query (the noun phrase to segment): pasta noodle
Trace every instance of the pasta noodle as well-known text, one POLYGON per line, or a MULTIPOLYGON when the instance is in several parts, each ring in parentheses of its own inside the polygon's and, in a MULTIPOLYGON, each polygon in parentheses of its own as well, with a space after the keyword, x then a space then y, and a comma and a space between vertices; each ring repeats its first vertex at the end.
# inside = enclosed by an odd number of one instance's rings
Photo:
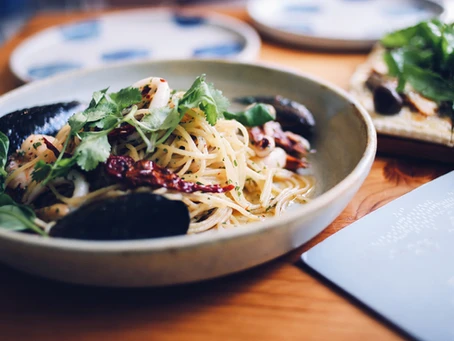
MULTIPOLYGON (((200 107, 194 107, 186 111, 172 131, 160 130, 155 137, 155 141, 162 140, 162 143, 155 143, 139 129, 143 123, 142 118, 150 114, 150 110, 144 107, 146 102, 122 112, 126 122, 135 122, 139 128, 125 137, 110 141, 112 154, 129 157, 135 162, 148 160, 175 174, 184 181, 202 186, 230 186, 232 190, 209 193, 198 191, 187 192, 174 189, 141 185, 131 188, 120 183, 107 184, 98 188, 92 188, 85 173, 74 169, 65 177, 52 180, 45 186, 40 186, 39 182, 27 180, 22 200, 30 205, 45 192, 54 194, 53 206, 56 202, 66 204, 70 211, 90 202, 127 194, 133 191, 147 191, 183 201, 188 208, 191 222, 187 233, 199 233, 211 230, 223 230, 280 215, 294 205, 308 203, 315 187, 314 177, 302 174, 285 168, 287 152, 273 143, 264 157, 252 140, 251 128, 234 119, 219 118, 215 124, 210 124, 205 111, 200 107), (73 191, 62 190, 62 185, 72 183, 73 191)), ((74 155, 81 144, 81 137, 75 133, 73 137, 70 126, 66 124, 55 136, 54 145, 64 146, 66 154, 74 155)), ((37 163, 45 157, 38 153, 37 157, 11 168, 6 181, 6 185, 16 182, 25 174, 29 177, 37 163)), ((173 98, 181 98, 185 93, 175 93, 165 102, 171 104, 173 98)), ((52 161, 56 162, 58 153, 52 161)), ((267 129, 273 129, 271 124, 267 129)))

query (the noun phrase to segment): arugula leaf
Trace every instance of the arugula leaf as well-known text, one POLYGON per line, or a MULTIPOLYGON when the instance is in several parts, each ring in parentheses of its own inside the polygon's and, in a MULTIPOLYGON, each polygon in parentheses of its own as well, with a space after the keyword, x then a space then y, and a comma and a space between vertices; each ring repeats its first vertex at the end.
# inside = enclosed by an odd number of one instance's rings
POLYGON ((211 125, 215 125, 218 118, 222 118, 224 113, 230 105, 228 99, 223 96, 221 91, 215 89, 213 85, 205 82, 206 75, 204 74, 196 78, 196 79, 190 88, 185 94, 181 100, 178 109, 183 114, 187 111, 194 108, 199 108, 205 112, 206 118, 211 125))
POLYGON ((34 223, 34 220, 36 217, 33 211, 28 207, 24 205, 20 205, 14 202, 11 197, 4 193, 0 194, 0 227, 4 229, 18 231, 30 229, 39 234, 45 236, 48 234, 45 232, 34 223))
POLYGON ((99 162, 105 162, 110 154, 111 147, 108 141, 107 134, 103 133, 81 133, 82 140, 80 144, 77 148, 75 152, 75 156, 78 164, 83 170, 88 171, 92 170, 96 168, 99 162))
POLYGON ((267 105, 259 103, 243 112, 233 113, 228 112, 224 112, 225 118, 230 120, 233 119, 238 121, 244 125, 249 127, 260 126, 269 121, 277 119, 275 113, 270 111, 267 105))

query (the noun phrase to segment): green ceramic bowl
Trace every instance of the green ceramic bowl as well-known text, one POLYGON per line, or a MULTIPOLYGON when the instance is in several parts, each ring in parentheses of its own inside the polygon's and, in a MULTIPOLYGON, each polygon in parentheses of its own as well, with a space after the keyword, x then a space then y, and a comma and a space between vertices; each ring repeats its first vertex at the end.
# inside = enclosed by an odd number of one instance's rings
POLYGON ((167 79, 171 87, 181 89, 189 88, 196 76, 205 73, 209 82, 213 82, 228 97, 279 94, 303 103, 311 110, 317 123, 313 146, 317 151, 310 159, 317 181, 316 198, 309 203, 292 210, 279 217, 221 232, 135 241, 107 242, 94 242, 46 238, 0 229, 0 261, 27 272, 61 281, 91 285, 124 287, 157 286, 198 281, 237 272, 271 260, 305 243, 326 228, 343 210, 360 187, 370 170, 376 151, 376 134, 371 120, 366 111, 345 91, 313 77, 296 72, 263 65, 209 60, 165 60, 159 61, 131 63, 75 72, 26 85, 0 97, 0 115, 25 107, 65 100, 88 100, 94 91, 108 87, 113 91, 129 85, 140 79, 151 76, 158 76, 167 79))

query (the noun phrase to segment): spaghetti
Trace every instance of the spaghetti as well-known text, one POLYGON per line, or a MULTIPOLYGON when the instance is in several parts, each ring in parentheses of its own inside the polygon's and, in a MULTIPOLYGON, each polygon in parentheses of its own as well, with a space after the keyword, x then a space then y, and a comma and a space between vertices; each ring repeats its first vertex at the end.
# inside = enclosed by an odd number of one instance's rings
MULTIPOLYGON (((52 165, 65 160, 63 154, 70 158, 80 154, 81 147, 84 143, 84 132, 73 133, 73 127, 67 124, 54 136, 34 135, 23 143, 20 153, 28 149, 29 144, 39 142, 39 146, 30 157, 16 154, 10 162, 5 184, 11 189, 23 188, 22 202, 34 207, 41 221, 47 222, 47 230, 61 217, 56 210, 63 215, 87 203, 134 192, 149 191, 169 198, 183 201, 190 213, 190 225, 188 233, 200 233, 208 230, 227 229, 281 214, 291 206, 309 201, 315 185, 313 176, 299 174, 296 166, 289 167, 289 158, 295 159, 290 150, 297 139, 307 151, 310 144, 303 138, 282 130, 278 123, 272 120, 257 127, 248 127, 238 120, 219 117, 214 124, 209 122, 205 105, 195 105, 183 110, 176 125, 170 129, 164 124, 153 132, 146 123, 150 121, 150 115, 158 115, 157 109, 167 107, 167 114, 185 97, 186 92, 172 92, 165 81, 159 78, 149 78, 134 84, 141 91, 142 101, 121 111, 121 122, 109 133, 110 155, 124 157, 128 164, 150 162, 172 174, 178 181, 195 184, 201 188, 213 188, 218 185, 219 191, 204 192, 203 190, 183 191, 170 186, 148 186, 141 183, 130 187, 120 180, 111 178, 106 184, 90 184, 91 172, 84 171, 83 167, 73 166, 67 175, 54 178, 47 182, 34 180, 33 173, 39 171, 40 161, 52 165), (48 204, 41 204, 45 197, 52 197, 48 204)), ((272 106, 267 108, 274 115, 272 106)), ((170 121, 169 114, 164 118, 170 121)))

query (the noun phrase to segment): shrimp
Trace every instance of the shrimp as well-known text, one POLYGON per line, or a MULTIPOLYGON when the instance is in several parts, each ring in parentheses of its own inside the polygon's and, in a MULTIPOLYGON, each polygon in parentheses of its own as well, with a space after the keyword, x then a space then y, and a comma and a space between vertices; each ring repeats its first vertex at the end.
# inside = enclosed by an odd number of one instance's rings
POLYGON ((60 142, 51 136, 38 134, 32 134, 23 142, 20 149, 16 155, 16 157, 12 157, 6 169, 9 175, 6 181, 7 186, 11 188, 20 188, 24 189, 31 183, 32 179, 31 175, 34 169, 32 161, 39 159, 47 163, 51 163, 56 161, 56 156, 47 146, 44 139, 53 144, 60 152, 63 147, 60 142))
POLYGON ((137 88, 141 91, 143 99, 139 105, 139 108, 143 108, 148 107, 148 109, 156 108, 160 108, 166 106, 170 99, 170 88, 168 83, 165 79, 157 77, 150 77, 138 81, 132 86, 137 88))

